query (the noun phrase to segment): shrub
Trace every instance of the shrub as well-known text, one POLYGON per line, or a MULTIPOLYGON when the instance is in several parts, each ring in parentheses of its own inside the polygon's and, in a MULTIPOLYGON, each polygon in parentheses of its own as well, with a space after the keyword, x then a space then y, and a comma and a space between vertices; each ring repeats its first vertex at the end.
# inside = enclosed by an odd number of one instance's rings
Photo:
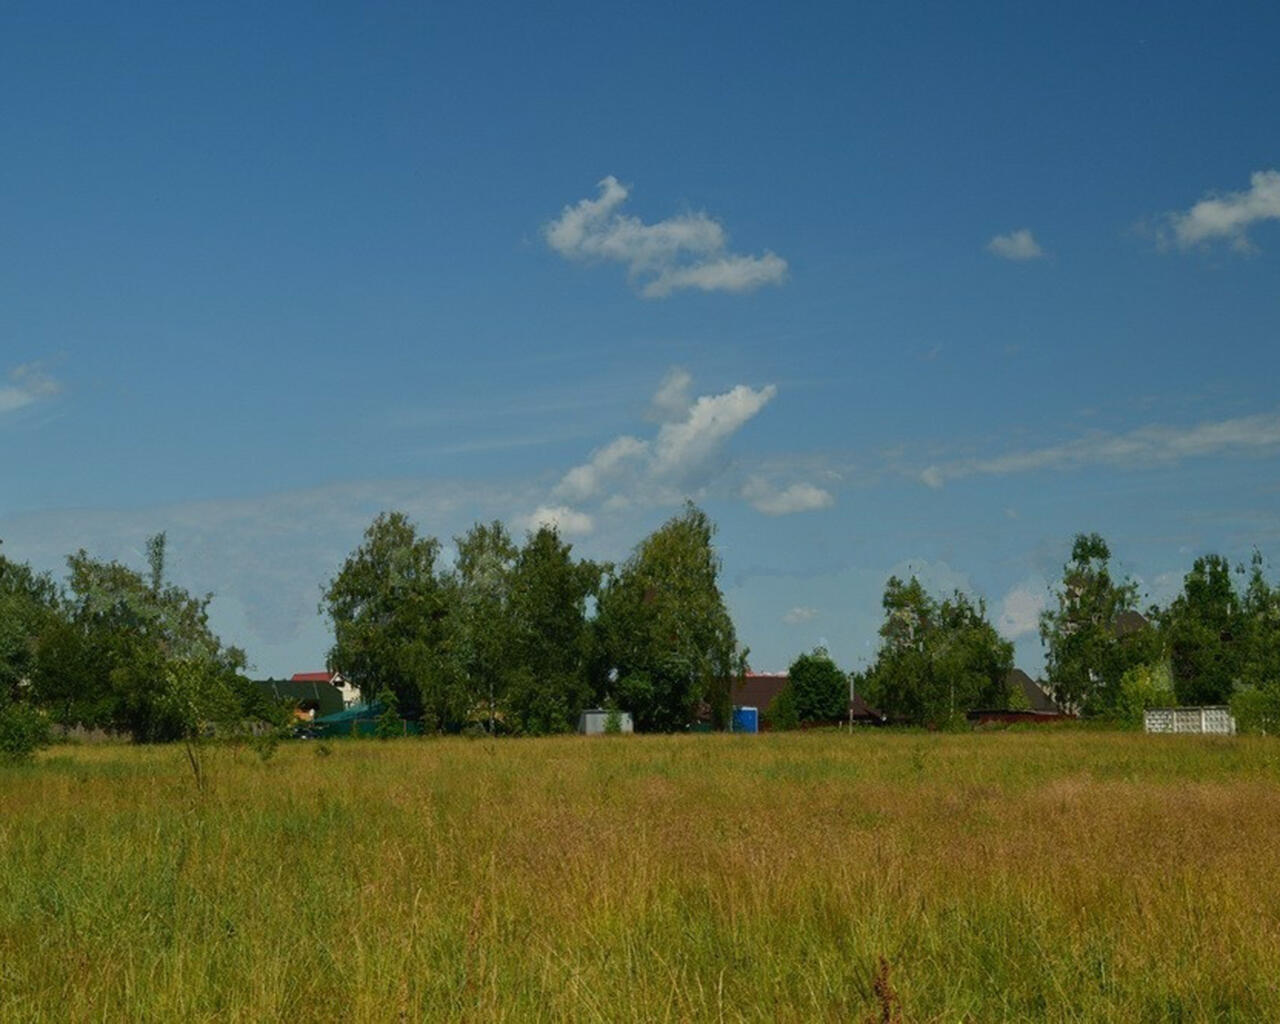
POLYGON ((1230 707, 1239 732, 1280 735, 1280 690, 1252 688, 1238 690, 1230 699, 1230 707))
POLYGON ((800 720, 791 683, 789 682, 770 703, 764 713, 765 720, 773 730, 790 730, 798 728, 800 720))
POLYGON ((50 730, 48 720, 39 710, 23 702, 13 702, 0 706, 0 759, 11 761, 20 761, 31 757, 37 749, 50 743, 50 730))

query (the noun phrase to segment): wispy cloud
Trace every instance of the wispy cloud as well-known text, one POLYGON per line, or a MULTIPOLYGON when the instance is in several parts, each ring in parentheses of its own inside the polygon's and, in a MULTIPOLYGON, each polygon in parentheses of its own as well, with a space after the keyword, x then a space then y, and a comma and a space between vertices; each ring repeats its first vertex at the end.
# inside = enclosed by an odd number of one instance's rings
POLYGON ((666 375, 650 401, 650 417, 659 422, 667 422, 681 419, 687 415, 692 403, 691 389, 692 377, 690 373, 682 368, 673 367, 666 375))
POLYGON ((760 512, 770 516, 779 516, 831 507, 836 500, 828 491, 807 482, 794 483, 780 490, 758 475, 747 480, 742 489, 742 497, 760 512))
POLYGON ((784 624, 791 625, 798 625, 814 620, 819 614, 818 609, 806 606, 798 606, 790 609, 782 616, 781 620, 784 624))
POLYGON ((623 263, 631 280, 642 283, 642 294, 648 298, 661 298, 683 289, 734 292, 750 291, 767 284, 780 284, 786 279, 788 263, 767 249, 762 256, 744 256, 727 251, 728 237, 722 226, 702 212, 682 214, 648 225, 638 218, 619 212, 630 190, 611 175, 599 182, 600 196, 565 207, 560 216, 545 227, 545 237, 551 248, 570 259, 623 263))
POLYGON ((61 384, 45 371, 39 363, 27 363, 13 368, 8 375, 8 383, 0 386, 0 414, 12 412, 26 407, 57 394, 61 391, 61 384))
POLYGON ((1206 196, 1186 211, 1170 213, 1166 218, 1166 229, 1159 234, 1161 242, 1167 245, 1171 241, 1180 248, 1185 249, 1219 240, 1227 241, 1238 251, 1250 253, 1255 247, 1248 235, 1249 228, 1261 222, 1280 219, 1280 170, 1266 170, 1252 173, 1248 190, 1206 196))
POLYGON ((1067 469, 1095 465, 1143 466, 1175 463, 1184 459, 1215 454, 1268 454, 1280 449, 1280 414, 1269 413, 1202 423, 1191 427, 1149 425, 1121 434, 1098 432, 1065 443, 1007 453, 989 458, 968 458, 932 465, 920 472, 920 481, 933 488, 939 488, 949 481, 977 475, 1003 475, 1047 469, 1067 469))
POLYGON ((986 249, 992 254, 1004 259, 1014 261, 1029 261, 1043 257, 1045 252, 1035 239, 1031 230, 1027 228, 1022 228, 1003 235, 996 235, 987 244, 986 249))

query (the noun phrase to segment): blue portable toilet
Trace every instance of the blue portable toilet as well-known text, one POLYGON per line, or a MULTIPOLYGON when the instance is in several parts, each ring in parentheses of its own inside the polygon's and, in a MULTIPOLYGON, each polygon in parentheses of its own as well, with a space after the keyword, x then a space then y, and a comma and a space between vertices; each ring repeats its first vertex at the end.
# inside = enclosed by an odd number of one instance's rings
POLYGON ((731 724, 731 732, 758 733, 758 709, 754 707, 735 706, 732 713, 731 724))

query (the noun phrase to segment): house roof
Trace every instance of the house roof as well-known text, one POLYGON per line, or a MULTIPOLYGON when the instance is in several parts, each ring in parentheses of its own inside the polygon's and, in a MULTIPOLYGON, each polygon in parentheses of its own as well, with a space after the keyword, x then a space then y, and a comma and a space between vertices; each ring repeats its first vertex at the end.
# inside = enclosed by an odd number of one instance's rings
POLYGON ((289 701, 299 705, 306 703, 314 705, 318 715, 325 715, 343 710, 344 703, 341 693, 326 678, 318 681, 306 681, 295 678, 291 680, 269 680, 255 681, 255 685, 267 695, 277 700, 289 701))
POLYGON ((755 707, 764 712, 789 681, 788 673, 766 673, 748 672, 740 679, 735 681, 731 689, 731 697, 733 705, 755 707))
POLYGON ((307 673, 297 673, 292 676, 290 681, 295 682, 323 682, 327 683, 331 681, 332 677, 331 673, 327 672, 309 672, 307 673))
POLYGON ((1119 613, 1115 618, 1113 626, 1115 634, 1119 637, 1124 637, 1139 632, 1150 624, 1148 619, 1140 612, 1133 610, 1126 610, 1119 613))
MULTIPOLYGON (((789 682, 789 674, 785 672, 771 673, 748 672, 739 680, 735 681, 731 689, 732 703, 737 706, 757 707, 763 713, 789 682)), ((885 717, 878 711, 870 707, 860 695, 855 694, 850 701, 849 708, 856 720, 867 720, 882 721, 885 717)))
POLYGON ((1061 711, 1041 684, 1034 680, 1023 670, 1015 668, 1007 675, 1009 690, 1020 689, 1025 696, 1030 710, 1034 712, 1048 713, 1056 713, 1061 711))

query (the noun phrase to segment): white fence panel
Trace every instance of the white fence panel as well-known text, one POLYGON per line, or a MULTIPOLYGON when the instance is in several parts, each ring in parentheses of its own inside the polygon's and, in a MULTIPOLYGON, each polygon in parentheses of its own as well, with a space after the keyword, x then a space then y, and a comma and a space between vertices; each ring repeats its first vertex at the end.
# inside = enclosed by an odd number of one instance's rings
POLYGON ((1227 706, 1207 706, 1202 707, 1158 708, 1147 710, 1144 715, 1144 730, 1149 733, 1209 734, 1235 735, 1236 723, 1227 706))

